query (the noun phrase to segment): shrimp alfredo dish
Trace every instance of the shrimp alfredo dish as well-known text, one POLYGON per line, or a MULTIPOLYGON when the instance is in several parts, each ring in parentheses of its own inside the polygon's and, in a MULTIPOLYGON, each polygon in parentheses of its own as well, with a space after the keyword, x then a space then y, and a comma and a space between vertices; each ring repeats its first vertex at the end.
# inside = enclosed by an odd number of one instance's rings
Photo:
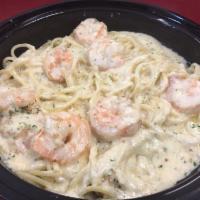
POLYGON ((91 199, 101 198, 120 199, 149 195, 173 186, 177 181, 185 177, 198 165, 200 158, 200 66, 194 63, 187 68, 185 59, 164 46, 154 38, 145 34, 130 32, 108 32, 107 27, 104 23, 95 19, 89 18, 80 23, 74 30, 71 35, 49 41, 37 49, 33 46, 28 44, 20 44, 13 47, 11 51, 11 56, 4 59, 3 68, 0 72, 0 149, 2 162, 17 175, 27 181, 47 190, 69 196, 91 199), (17 57, 15 53, 16 48, 28 48, 21 56, 17 57))

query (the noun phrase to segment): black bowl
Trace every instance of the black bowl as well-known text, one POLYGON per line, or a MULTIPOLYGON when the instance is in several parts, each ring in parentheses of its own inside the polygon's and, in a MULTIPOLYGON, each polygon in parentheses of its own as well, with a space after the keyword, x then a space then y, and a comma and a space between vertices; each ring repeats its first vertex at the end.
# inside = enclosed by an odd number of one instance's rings
MULTIPOLYGON (((122 1, 104 1, 100 0, 96 1, 91 0, 81 1, 69 1, 35 10, 29 12, 11 19, 5 22, 0 25, 0 62, 5 57, 9 55, 12 46, 19 43, 29 43, 38 47, 50 39, 68 34, 84 19, 90 17, 94 17, 105 22, 108 26, 109 30, 124 31, 133 31, 146 33, 155 37, 168 47, 185 57, 188 62, 196 62, 200 63, 200 26, 181 16, 171 12, 158 8, 150 6, 122 1)), ((0 165, 0 193, 8 200, 49 200, 74 199, 72 198, 63 196, 40 189, 22 180, 14 175, 7 169, 0 165)), ((195 200, 200 200, 200 173, 198 167, 186 178, 180 181, 174 186, 166 190, 149 196, 137 198, 143 200, 167 200, 171 199, 176 200, 190 199, 195 200)))

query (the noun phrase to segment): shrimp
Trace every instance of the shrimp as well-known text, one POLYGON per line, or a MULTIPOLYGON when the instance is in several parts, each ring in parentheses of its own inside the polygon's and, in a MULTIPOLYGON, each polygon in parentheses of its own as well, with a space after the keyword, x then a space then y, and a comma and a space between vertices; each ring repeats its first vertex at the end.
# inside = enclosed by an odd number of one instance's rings
POLYGON ((139 110, 135 108, 132 107, 130 100, 127 99, 122 97, 113 96, 111 97, 106 97, 96 103, 98 104, 92 108, 91 108, 89 113, 91 125, 97 135, 101 138, 105 140, 110 140, 121 137, 122 136, 127 136, 135 134, 138 129, 139 129, 140 121, 140 117, 139 110))
POLYGON ((32 89, 24 88, 10 88, 5 86, 1 86, 3 87, 0 87, 0 110, 6 110, 12 107, 12 106, 17 107, 24 107, 33 104, 36 98, 35 93, 36 92, 32 89))
POLYGON ((72 55, 70 51, 60 47, 57 47, 48 53, 45 59, 43 67, 45 73, 49 80, 56 82, 63 83, 65 80, 64 73, 67 69, 68 72, 71 68, 72 64, 72 55))
POLYGON ((97 19, 91 18, 89 18, 83 21, 77 26, 73 32, 73 35, 75 39, 76 40, 81 44, 85 46, 89 46, 90 45, 96 40, 100 38, 106 37, 107 35, 107 27, 103 22, 99 22, 97 19))
POLYGON ((81 119, 79 116, 70 114, 65 112, 59 112, 46 117, 45 127, 36 135, 31 144, 31 148, 42 157, 50 161, 58 162, 62 164, 71 162, 77 159, 80 155, 89 150, 90 146, 90 138, 91 134, 89 124, 85 119, 81 119))
POLYGON ((0 125, 1 123, 0 130, 0 135, 5 138, 13 142, 12 144, 16 146, 16 151, 24 153, 28 150, 29 146, 34 135, 38 133, 38 132, 43 126, 44 122, 44 118, 43 113, 39 112, 35 114, 29 113, 25 113, 17 112, 13 115, 3 115, 0 119, 0 125))
POLYGON ((109 38, 105 38, 103 39, 97 40, 97 41, 93 43, 89 49, 88 55, 90 64, 93 66, 97 66, 100 71, 108 70, 112 68, 116 68, 122 66, 124 63, 124 59, 123 54, 124 50, 123 46, 119 43, 109 38))
POLYGON ((171 103, 173 107, 175 107, 178 111, 191 114, 199 113, 200 111, 200 81, 197 80, 193 78, 184 78, 173 75, 174 76, 169 77, 169 84, 167 89, 166 90, 165 95, 167 100, 171 103))

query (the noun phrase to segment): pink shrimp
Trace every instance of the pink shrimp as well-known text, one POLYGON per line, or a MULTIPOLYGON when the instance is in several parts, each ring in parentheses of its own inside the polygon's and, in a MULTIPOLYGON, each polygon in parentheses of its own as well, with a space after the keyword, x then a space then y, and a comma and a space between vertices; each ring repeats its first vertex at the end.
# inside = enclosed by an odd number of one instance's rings
POLYGON ((96 40, 100 38, 106 37, 107 35, 107 29, 106 25, 102 22, 100 22, 97 20, 93 18, 88 18, 80 23, 75 29, 73 33, 74 38, 80 43, 85 46, 89 46, 90 45, 96 40))
POLYGON ((193 114, 198 113, 200 112, 200 81, 197 80, 193 78, 183 78, 178 76, 172 75, 174 76, 169 77, 169 83, 168 87, 166 91, 166 98, 175 108, 181 112, 193 114))
POLYGON ((90 135, 91 137, 90 128, 88 122, 76 115, 69 114, 65 112, 60 112, 47 117, 46 121, 45 128, 38 133, 35 137, 32 142, 32 149, 42 157, 51 161, 58 162, 62 164, 70 162, 76 160, 81 155, 89 150, 90 146, 90 135))
POLYGON ((23 88, 11 88, 4 86, 5 87, 0 87, 0 110, 6 110, 12 107, 12 106, 17 107, 24 107, 34 103, 35 99, 35 93, 33 89, 23 88))
POLYGON ((131 107, 131 103, 128 99, 120 97, 113 96, 111 97, 107 97, 99 101, 90 111, 90 119, 91 125, 94 130, 99 137, 104 139, 105 140, 110 140, 124 136, 132 135, 136 133, 139 128, 140 117, 138 109, 131 107))
POLYGON ((124 50, 123 46, 119 43, 109 38, 103 38, 105 39, 101 39, 94 42, 89 49, 89 54, 88 52, 90 64, 93 66, 97 66, 100 71, 108 70, 110 69, 119 67, 123 65, 125 61, 124 60, 123 52, 124 50))
POLYGON ((45 59, 43 67, 45 73, 49 80, 57 82, 62 83, 65 81, 64 73, 67 69, 68 72, 71 68, 72 62, 72 55, 70 51, 60 47, 57 47, 48 53, 45 59))

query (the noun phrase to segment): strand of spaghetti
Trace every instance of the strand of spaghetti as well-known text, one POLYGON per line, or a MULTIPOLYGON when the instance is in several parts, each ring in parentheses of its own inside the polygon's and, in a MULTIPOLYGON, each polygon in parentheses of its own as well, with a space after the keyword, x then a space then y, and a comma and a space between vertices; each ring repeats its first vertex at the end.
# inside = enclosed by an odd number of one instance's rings
POLYGON ((106 186, 100 185, 102 186, 89 186, 82 190, 80 193, 81 196, 85 196, 87 193, 94 192, 101 194, 106 197, 105 198, 105 199, 107 198, 116 199, 117 197, 116 191, 115 191, 113 187, 106 186))
POLYGON ((40 94, 40 98, 43 100, 52 100, 65 101, 69 100, 69 97, 63 94, 61 94, 57 93, 49 96, 44 94, 40 94))
POLYGON ((75 92, 79 90, 84 86, 81 85, 75 85, 77 86, 72 86, 65 88, 62 89, 61 93, 71 93, 75 92))
POLYGON ((94 75, 94 84, 96 88, 96 90, 93 94, 93 95, 89 101, 90 106, 92 107, 95 103, 95 101, 96 103, 100 95, 101 90, 101 86, 99 85, 101 85, 100 80, 101 82, 100 78, 96 72, 94 75))
POLYGON ((63 38, 60 37, 56 37, 58 38, 54 38, 51 42, 50 40, 50 45, 53 49, 54 48, 63 42, 63 38))
POLYGON ((4 68, 8 66, 10 64, 15 61, 15 58, 11 56, 7 57, 3 60, 3 66, 4 68))
POLYGON ((189 117, 187 115, 180 113, 179 114, 176 110, 172 109, 171 108, 171 112, 167 119, 168 122, 172 124, 181 123, 183 123, 187 121, 189 117))
POLYGON ((48 180, 48 181, 36 176, 29 173, 30 172, 18 171, 16 169, 15 173, 19 176, 31 183, 41 186, 45 187, 46 188, 50 187, 51 185, 52 184, 53 186, 53 181, 52 179, 52 183, 48 180))
POLYGON ((119 89, 113 89, 112 92, 109 92, 108 95, 115 95, 119 93, 119 92, 123 92, 122 91, 127 89, 131 87, 134 87, 132 82, 127 82, 127 83, 123 85, 124 86, 117 88, 119 89))
POLYGON ((15 51, 20 48, 27 48, 28 50, 35 51, 35 47, 32 45, 25 43, 21 43, 23 44, 19 44, 14 46, 13 47, 11 50, 11 56, 15 58, 18 57, 15 55, 15 51))
POLYGON ((5 69, 0 70, 0 80, 2 83, 3 85, 3 82, 10 79, 12 75, 10 74, 9 69, 8 71, 5 67, 5 69))
POLYGON ((40 85, 38 80, 36 79, 34 75, 35 71, 35 69, 30 69, 28 72, 28 77, 30 77, 31 81, 34 86, 40 85))
POLYGON ((58 177, 62 175, 62 173, 59 169, 59 171, 53 170, 46 170, 48 171, 40 170, 30 170, 29 173, 35 176, 44 177, 58 177))
POLYGON ((83 49, 83 46, 81 45, 77 42, 70 36, 65 36, 63 39, 63 40, 64 43, 68 43, 73 45, 79 48, 83 49))
POLYGON ((71 182, 69 187, 72 188, 74 188, 78 186, 85 174, 89 172, 91 168, 91 166, 94 161, 94 164, 96 159, 95 158, 97 155, 97 147, 95 146, 93 146, 90 151, 89 159, 85 166, 83 166, 83 168, 76 174, 71 182))
POLYGON ((124 46, 124 41, 125 43, 127 42, 129 46, 133 46, 132 45, 139 50, 140 49, 144 50, 144 47, 139 40, 135 37, 134 38, 134 33, 128 34, 123 34, 126 32, 117 33, 119 32, 112 31, 111 30, 110 35, 112 35, 112 38, 113 36, 116 40, 121 41, 121 42, 124 46))
MULTIPOLYGON (((52 108, 52 105, 50 108, 50 106, 45 108, 43 104, 41 104, 41 108, 46 111, 53 112, 57 112, 61 111, 66 110, 71 106, 77 102, 80 97, 79 96, 79 95, 76 96, 71 99, 71 100, 66 103, 61 104, 57 103, 57 106, 52 108)), ((53 105, 55 105, 54 103, 53 105)))
POLYGON ((14 78, 15 79, 23 86, 26 86, 26 81, 23 80, 20 76, 21 75, 19 75, 15 72, 16 71, 12 69, 10 70, 9 68, 9 72, 14 78))
POLYGON ((134 60, 132 60, 128 62, 127 62, 126 66, 130 67, 129 68, 129 72, 131 73, 134 73, 136 68, 137 68, 138 65, 145 62, 146 61, 147 63, 148 55, 142 55, 134 58, 132 59, 134 60))
POLYGON ((87 174, 89 172, 89 168, 88 164, 81 169, 80 170, 75 176, 71 182, 69 186, 69 189, 73 189, 78 187, 81 183, 82 179, 86 173, 87 174))
POLYGON ((159 72, 161 73, 157 74, 157 76, 154 82, 154 87, 152 87, 152 91, 157 95, 160 95, 164 92, 168 85, 168 78, 166 73, 159 72))
POLYGON ((77 61, 76 57, 75 59, 73 59, 72 65, 70 73, 69 74, 66 70, 65 77, 65 79, 68 86, 73 86, 75 81, 73 77, 74 71, 77 66, 78 59, 77 61))

